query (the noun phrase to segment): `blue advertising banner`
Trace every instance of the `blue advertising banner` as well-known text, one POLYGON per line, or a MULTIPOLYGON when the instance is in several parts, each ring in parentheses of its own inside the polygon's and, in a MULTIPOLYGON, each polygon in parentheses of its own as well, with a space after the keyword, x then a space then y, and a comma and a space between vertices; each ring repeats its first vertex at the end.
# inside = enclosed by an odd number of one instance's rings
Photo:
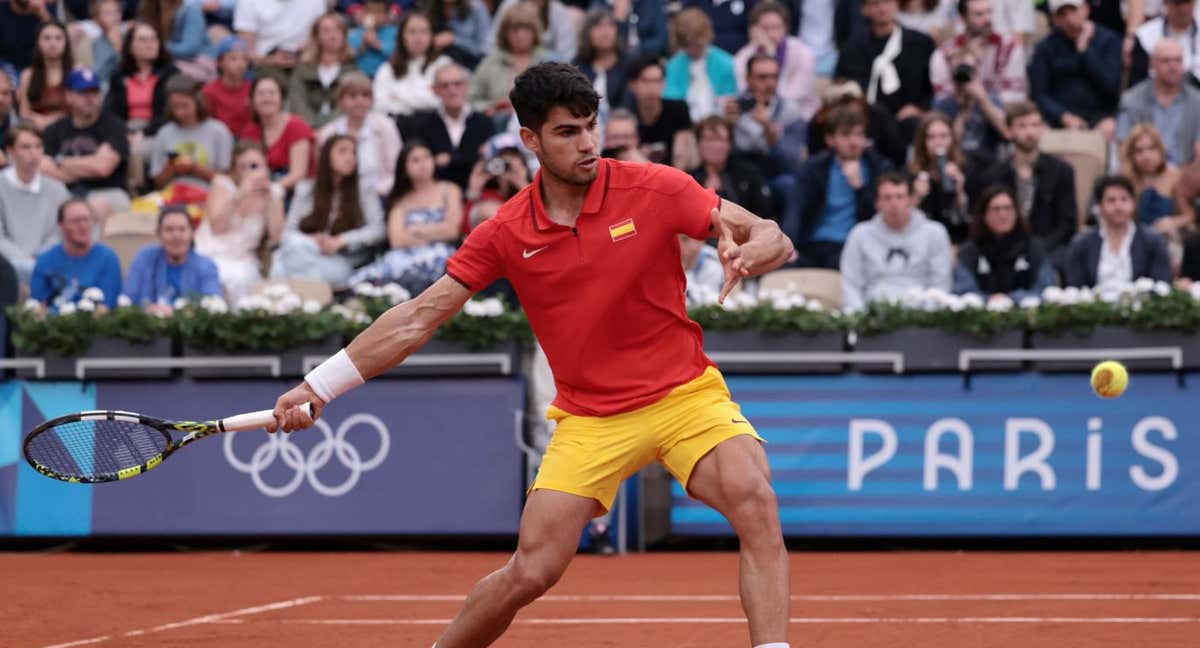
MULTIPOLYGON (((861 536, 1200 535, 1200 432, 1197 428, 1198 375, 1181 388, 1172 374, 1136 374, 1123 398, 1104 401, 1093 395, 1085 375, 1000 374, 975 376, 967 389, 960 376, 729 377, 728 381, 735 399, 765 439, 786 536, 861 536)), ((717 512, 690 499, 676 483, 671 514, 672 532, 679 535, 730 535, 733 531, 717 512)))
POLYGON ((373 381, 336 400, 312 429, 287 435, 245 432, 202 439, 143 476, 122 482, 90 486, 62 483, 37 475, 19 455, 23 434, 46 418, 84 409, 119 409, 178 419, 203 419, 270 407, 289 383, 274 381, 43 383, 12 381, 0 383, 0 535, 313 534, 515 534, 523 501, 523 460, 514 443, 514 412, 524 409, 524 383, 518 379, 444 379, 421 381, 373 381))

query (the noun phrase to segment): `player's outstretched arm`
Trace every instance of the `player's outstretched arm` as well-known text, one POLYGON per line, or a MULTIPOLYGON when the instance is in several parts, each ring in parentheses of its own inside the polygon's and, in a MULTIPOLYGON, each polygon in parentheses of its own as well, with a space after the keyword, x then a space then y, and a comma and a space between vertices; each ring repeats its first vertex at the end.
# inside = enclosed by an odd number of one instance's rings
POLYGON ((719 209, 712 209, 713 234, 718 238, 718 250, 725 272, 725 283, 719 297, 721 303, 742 277, 760 275, 779 268, 791 258, 794 248, 790 238, 783 234, 777 223, 757 216, 732 201, 722 200, 719 209))
POLYGON ((448 276, 444 276, 414 299, 392 307, 355 338, 347 347, 312 371, 301 384, 279 397, 274 410, 276 423, 268 428, 269 433, 277 430, 290 431, 309 427, 330 400, 370 378, 380 374, 401 362, 430 339, 438 327, 456 314, 473 293, 448 276), (297 407, 307 402, 313 405, 313 417, 297 407))

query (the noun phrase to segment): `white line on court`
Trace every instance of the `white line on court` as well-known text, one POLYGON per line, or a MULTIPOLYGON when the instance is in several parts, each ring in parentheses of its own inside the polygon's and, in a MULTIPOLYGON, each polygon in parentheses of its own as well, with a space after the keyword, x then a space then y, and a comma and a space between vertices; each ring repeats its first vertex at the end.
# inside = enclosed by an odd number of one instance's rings
POLYGON ((47 646, 44 648, 68 648, 103 642, 111 638, 109 635, 100 637, 75 641, 47 646))
MULTIPOLYGON (((860 594, 830 595, 793 595, 790 600, 808 602, 954 601, 1190 601, 1200 600, 1200 593, 1164 594, 1112 593, 1012 593, 1008 594, 860 594)), ((538 601, 549 602, 718 602, 739 600, 737 595, 617 595, 549 595, 541 597, 538 601)), ((345 595, 336 597, 340 600, 361 602, 374 601, 426 602, 439 601, 461 601, 465 599, 465 595, 345 595)))
MULTIPOLYGON (((951 624, 970 623, 981 624, 1200 624, 1200 617, 800 617, 790 619, 790 623, 815 625, 824 624, 951 624)), ((516 619, 513 624, 544 625, 620 625, 643 624, 745 624, 747 619, 741 617, 616 617, 612 618, 538 618, 516 619)), ((286 624, 327 625, 442 625, 450 623, 451 618, 439 619, 286 619, 281 622, 286 624)))

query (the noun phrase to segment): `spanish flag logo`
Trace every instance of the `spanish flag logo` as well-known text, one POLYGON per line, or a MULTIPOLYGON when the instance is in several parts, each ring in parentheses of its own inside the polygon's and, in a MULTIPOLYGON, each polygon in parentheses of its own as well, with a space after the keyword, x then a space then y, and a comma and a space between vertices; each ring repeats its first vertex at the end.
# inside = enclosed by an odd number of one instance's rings
POLYGON ((613 242, 617 242, 637 235, 637 231, 633 219, 630 218, 609 226, 610 235, 613 242))

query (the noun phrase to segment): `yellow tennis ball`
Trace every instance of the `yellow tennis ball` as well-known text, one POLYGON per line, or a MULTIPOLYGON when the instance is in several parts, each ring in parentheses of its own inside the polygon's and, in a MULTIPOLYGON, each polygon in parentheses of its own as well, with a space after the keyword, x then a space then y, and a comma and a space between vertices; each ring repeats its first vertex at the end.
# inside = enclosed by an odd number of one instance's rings
POLYGON ((1128 384, 1128 372, 1124 365, 1119 362, 1109 360, 1097 364, 1091 372, 1091 385, 1096 394, 1103 398, 1116 398, 1123 394, 1128 384))

